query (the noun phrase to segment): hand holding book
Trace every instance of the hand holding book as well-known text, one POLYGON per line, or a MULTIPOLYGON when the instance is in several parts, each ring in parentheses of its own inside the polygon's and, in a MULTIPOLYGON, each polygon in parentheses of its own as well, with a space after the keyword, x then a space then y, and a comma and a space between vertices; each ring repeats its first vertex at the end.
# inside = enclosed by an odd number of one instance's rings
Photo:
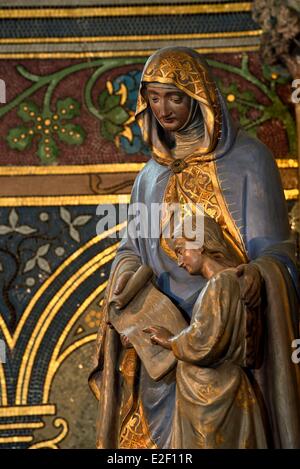
POLYGON ((151 336, 150 337, 151 342, 155 345, 159 345, 164 348, 170 350, 172 349, 170 341, 170 339, 175 336, 167 329, 163 327, 159 326, 151 326, 144 329, 143 328, 143 332, 147 333, 151 336))

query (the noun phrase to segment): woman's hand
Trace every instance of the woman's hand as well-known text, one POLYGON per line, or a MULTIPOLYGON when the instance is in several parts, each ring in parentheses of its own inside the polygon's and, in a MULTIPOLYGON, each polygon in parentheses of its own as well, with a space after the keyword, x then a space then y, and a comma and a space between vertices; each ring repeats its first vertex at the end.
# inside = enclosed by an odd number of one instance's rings
MULTIPOLYGON (((122 344, 123 347, 127 349, 129 348, 133 348, 133 346, 129 340, 129 339, 126 335, 121 333, 120 336, 120 340, 122 344)), ((109 328, 115 330, 115 329, 111 322, 107 321, 106 323, 109 328)))
POLYGON ((151 326, 144 329, 143 328, 143 332, 150 334, 150 338, 152 343, 156 345, 159 345, 164 348, 167 349, 171 350, 172 349, 171 345, 170 340, 173 336, 171 332, 166 329, 166 328, 158 326, 151 326))
MULTIPOLYGON (((136 272, 132 271, 125 271, 120 275, 115 284, 115 286, 113 292, 114 295, 119 295, 123 291, 129 280, 134 274, 136 272)), ((126 305, 120 300, 115 308, 120 309, 122 308, 126 305)))
POLYGON ((260 302, 261 294, 261 289, 263 280, 258 268, 258 267, 250 263, 248 264, 242 264, 237 267, 237 275, 241 280, 241 290, 242 298, 247 306, 250 308, 254 308, 258 306, 260 302))
POLYGON ((120 339, 123 347, 127 349, 132 348, 133 348, 133 346, 129 340, 129 338, 124 334, 120 334, 120 339))
POLYGON ((115 284, 114 290, 113 293, 118 295, 119 294, 123 291, 127 283, 132 276, 135 272, 133 271, 125 271, 120 275, 115 284))

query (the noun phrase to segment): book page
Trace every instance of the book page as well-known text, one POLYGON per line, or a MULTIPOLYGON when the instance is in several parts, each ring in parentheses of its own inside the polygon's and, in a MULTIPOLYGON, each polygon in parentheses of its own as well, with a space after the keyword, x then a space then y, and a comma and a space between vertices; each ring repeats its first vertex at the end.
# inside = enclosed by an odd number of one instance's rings
POLYGON ((167 296, 155 288, 150 281, 135 297, 124 309, 118 310, 111 303, 109 313, 109 320, 118 332, 126 335, 134 347, 151 378, 157 380, 162 377, 176 365, 176 359, 172 351, 165 349, 158 345, 153 345, 150 339, 150 335, 144 332, 143 329, 150 326, 162 326, 169 330, 173 336, 177 334, 188 325, 180 312, 167 296))

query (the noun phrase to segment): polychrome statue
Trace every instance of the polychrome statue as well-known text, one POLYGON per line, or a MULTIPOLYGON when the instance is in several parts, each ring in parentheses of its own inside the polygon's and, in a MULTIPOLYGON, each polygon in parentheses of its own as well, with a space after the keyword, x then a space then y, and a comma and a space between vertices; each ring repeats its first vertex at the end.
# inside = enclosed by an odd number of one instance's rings
MULTIPOLYGON (((89 385, 100 402, 97 420, 97 448, 300 448, 300 367, 292 361, 292 341, 299 336, 299 297, 293 244, 290 240, 287 210, 279 175, 274 158, 266 146, 233 123, 224 100, 215 83, 203 58, 193 50, 181 47, 161 49, 149 58, 143 70, 135 115, 144 139, 152 151, 152 157, 138 175, 133 186, 130 207, 137 203, 144 203, 150 209, 151 204, 201 204, 206 218, 217 225, 219 248, 223 245, 223 268, 207 274, 207 268, 199 267, 199 250, 188 260, 182 261, 183 254, 172 237, 163 237, 164 227, 170 222, 168 210, 162 210, 159 236, 133 236, 129 233, 121 243, 113 263, 104 301, 103 314, 98 334, 95 367, 90 376, 89 385), (168 334, 168 329, 157 329, 154 323, 144 332, 156 346, 171 347, 178 363, 159 380, 152 380, 127 336, 121 336, 109 322, 110 298, 119 294, 141 265, 148 265, 153 271, 152 285, 173 302, 189 325, 175 337, 168 334), (228 271, 223 269, 226 258, 236 259, 228 271), (202 341, 206 340, 208 359, 203 358, 202 341), (232 382, 221 370, 220 366, 232 373, 232 382), (214 347, 207 346, 213 336, 214 347), (210 403, 204 411, 203 402, 210 403), (213 368, 221 372, 214 375, 213 368)), ((205 244, 214 231, 207 222, 204 226, 204 251, 211 260, 218 263, 205 244)), ((163 307, 157 309, 157 318, 164 314, 163 307)), ((140 224, 146 223, 145 218, 139 217, 140 224)), ((119 304, 121 314, 126 305, 119 304)))

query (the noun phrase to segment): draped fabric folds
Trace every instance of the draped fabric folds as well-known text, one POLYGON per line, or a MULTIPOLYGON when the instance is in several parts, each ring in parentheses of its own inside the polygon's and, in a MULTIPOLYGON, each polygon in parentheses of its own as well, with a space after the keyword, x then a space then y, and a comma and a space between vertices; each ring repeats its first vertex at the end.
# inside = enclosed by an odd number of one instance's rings
MULTIPOLYGON (((232 122, 225 102, 210 74, 206 63, 196 52, 186 48, 165 48, 151 56, 144 67, 136 114, 144 138, 152 150, 152 157, 136 178, 131 195, 130 209, 137 203, 145 204, 150 210, 151 205, 165 202, 184 201, 202 204, 204 211, 220 225, 227 241, 234 247, 242 262, 254 262, 264 279, 261 300, 265 328, 263 361, 259 369, 243 368, 247 376, 243 383, 250 383, 263 417, 263 432, 257 430, 258 439, 239 442, 238 438, 224 438, 224 447, 255 447, 300 448, 300 388, 299 365, 292 363, 292 341, 299 336, 299 301, 297 295, 297 272, 288 221, 287 210, 279 175, 273 156, 261 142, 251 137, 232 122), (143 93, 144 85, 152 82, 174 85, 198 103, 203 115, 205 138, 199 140, 199 146, 180 163, 175 161, 143 93)), ((156 448, 189 447, 195 443, 187 431, 183 438, 179 432, 176 393, 185 392, 182 372, 189 350, 184 350, 176 368, 158 382, 152 381, 134 351, 124 351, 117 332, 107 326, 107 305, 117 278, 125 271, 136 271, 141 264, 149 265, 154 273, 153 281, 156 287, 173 301, 189 323, 195 313, 207 282, 201 275, 191 275, 176 264, 172 245, 160 237, 133 236, 127 232, 127 237, 122 240, 112 267, 104 302, 92 372, 89 381, 90 387, 99 401, 99 413, 97 417, 97 448, 139 447, 156 448)), ((150 213, 148 219, 134 217, 137 223, 150 225, 150 213)), ((230 317, 230 299, 222 305, 230 317)), ((161 213, 159 221, 162 228, 166 220, 166 213, 161 213)), ((214 447, 211 442, 201 440, 201 447, 214 447)), ((235 399, 234 385, 227 401, 235 399)), ((201 363, 196 366, 195 376, 201 372, 201 363)), ((243 420, 238 412, 236 426, 243 420)), ((129 210, 128 223, 133 218, 129 210)), ((240 300, 234 296, 237 306, 240 300)), ((233 355, 227 359, 234 361, 233 355)), ((193 383, 197 388, 197 379, 193 383)))

